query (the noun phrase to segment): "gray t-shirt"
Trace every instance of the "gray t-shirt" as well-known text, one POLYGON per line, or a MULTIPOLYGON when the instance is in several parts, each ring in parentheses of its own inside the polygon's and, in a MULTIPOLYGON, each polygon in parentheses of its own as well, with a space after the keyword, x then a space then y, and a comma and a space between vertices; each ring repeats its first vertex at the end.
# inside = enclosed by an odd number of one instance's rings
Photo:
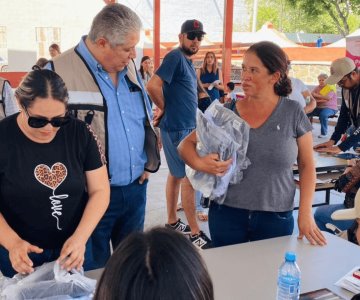
POLYGON ((231 207, 246 209, 250 210, 273 211, 280 212, 292 210, 294 201, 295 189, 292 167, 297 158, 298 154, 297 138, 312 130, 311 125, 302 107, 296 102, 285 98, 281 98, 273 112, 268 119, 261 127, 254 129, 250 128, 249 142, 247 156, 250 160, 251 164, 244 172, 244 179, 238 184, 230 185, 227 194, 224 204, 231 207))

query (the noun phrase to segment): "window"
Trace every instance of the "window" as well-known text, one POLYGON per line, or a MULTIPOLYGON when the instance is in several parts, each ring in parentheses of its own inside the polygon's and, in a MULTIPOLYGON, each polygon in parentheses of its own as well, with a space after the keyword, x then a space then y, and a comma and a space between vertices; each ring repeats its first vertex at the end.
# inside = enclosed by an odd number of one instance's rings
POLYGON ((61 29, 57 27, 36 27, 36 40, 38 44, 38 56, 41 57, 48 57, 49 55, 48 49, 51 44, 54 43, 60 45, 61 41, 61 29))

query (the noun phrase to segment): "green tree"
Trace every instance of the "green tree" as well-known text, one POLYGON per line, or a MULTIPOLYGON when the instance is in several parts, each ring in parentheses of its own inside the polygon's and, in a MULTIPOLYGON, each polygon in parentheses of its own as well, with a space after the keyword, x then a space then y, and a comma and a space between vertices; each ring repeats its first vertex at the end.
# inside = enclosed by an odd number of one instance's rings
MULTIPOLYGON (((260 0, 258 4, 257 25, 258 30, 265 22, 269 21, 279 30, 285 32, 297 32, 302 31, 310 33, 333 33, 337 31, 329 16, 321 16, 321 18, 314 18, 311 16, 307 16, 302 10, 296 9, 285 0, 260 0)), ((253 0, 247 2, 249 11, 251 12, 253 0)))
MULTIPOLYGON (((270 21, 279 30, 285 32, 299 32, 301 31, 309 33, 338 33, 345 35, 360 27, 360 18, 359 16, 360 10, 359 6, 360 0, 275 0, 258 0, 257 29, 259 29, 265 22, 270 21), (334 6, 333 10, 328 9, 321 2, 342 2, 334 6), (341 9, 343 6, 347 7, 345 2, 349 2, 349 12, 347 16, 341 9), (346 26, 347 30, 344 30, 340 20, 342 20, 346 15, 346 26), (337 22, 334 21, 335 14, 339 9, 339 17, 337 22)), ((249 11, 253 10, 253 0, 247 0, 246 3, 249 11)))
POLYGON ((356 28, 360 24, 358 16, 360 12, 360 0, 294 0, 285 0, 295 9, 301 11, 309 18, 321 18, 325 16, 329 16, 331 21, 335 26, 338 32, 344 36, 348 35, 353 29, 350 25, 349 22, 356 28))

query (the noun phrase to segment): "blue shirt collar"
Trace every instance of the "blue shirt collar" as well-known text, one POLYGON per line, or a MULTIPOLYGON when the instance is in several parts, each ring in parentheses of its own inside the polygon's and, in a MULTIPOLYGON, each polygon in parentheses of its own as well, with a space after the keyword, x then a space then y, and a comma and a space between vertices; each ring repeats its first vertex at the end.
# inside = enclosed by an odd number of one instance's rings
MULTIPOLYGON (((102 67, 102 66, 94 57, 89 50, 86 45, 85 40, 88 37, 85 35, 84 37, 83 35, 76 49, 85 60, 90 68, 93 72, 106 73, 108 72, 102 67)), ((127 72, 127 67, 126 67, 117 75, 123 75, 120 77, 124 77, 127 72)))

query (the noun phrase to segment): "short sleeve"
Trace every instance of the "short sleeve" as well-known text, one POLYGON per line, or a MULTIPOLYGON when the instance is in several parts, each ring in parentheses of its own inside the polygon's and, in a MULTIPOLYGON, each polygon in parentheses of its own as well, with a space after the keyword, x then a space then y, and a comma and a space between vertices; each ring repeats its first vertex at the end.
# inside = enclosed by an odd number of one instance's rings
POLYGON ((295 120, 297 120, 296 129, 296 138, 298 138, 310 131, 312 131, 312 126, 309 119, 300 105, 297 105, 295 116, 295 120))
POLYGON ((180 61, 180 53, 177 51, 173 51, 168 54, 165 57, 162 63, 156 72, 157 75, 164 81, 168 84, 170 84, 171 83, 178 68, 178 65, 180 61))
POLYGON ((101 167, 105 164, 106 164, 106 160, 102 145, 99 139, 92 129, 88 124, 86 124, 84 129, 86 134, 87 146, 85 150, 86 151, 85 156, 84 167, 84 171, 89 171, 97 169, 101 167))

